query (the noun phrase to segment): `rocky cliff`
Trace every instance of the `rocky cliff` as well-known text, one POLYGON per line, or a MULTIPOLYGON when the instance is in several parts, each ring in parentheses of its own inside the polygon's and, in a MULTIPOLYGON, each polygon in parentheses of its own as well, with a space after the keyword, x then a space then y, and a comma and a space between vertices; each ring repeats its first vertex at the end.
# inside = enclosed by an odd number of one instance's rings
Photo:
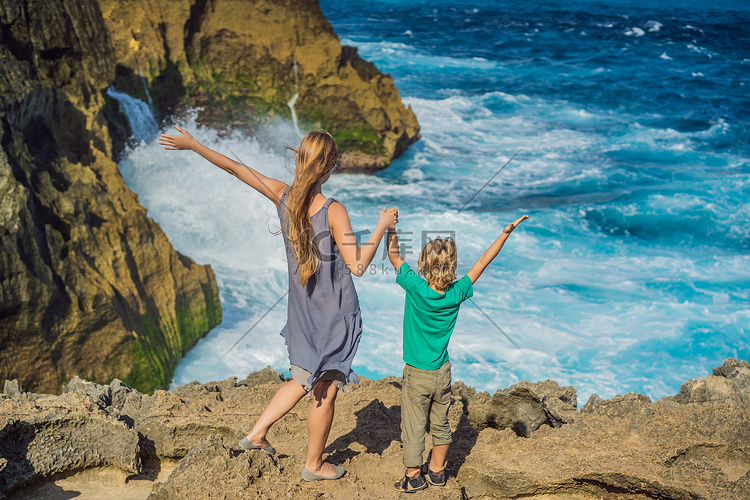
MULTIPOLYGON (((398 498, 392 484, 403 471, 400 437, 400 379, 393 377, 353 385, 351 394, 339 394, 334 423, 325 452, 328 460, 348 470, 342 480, 307 483, 299 477, 306 456, 307 416, 312 398, 305 398, 273 427, 268 437, 279 452, 275 457, 242 450, 236 443, 251 427, 283 380, 269 368, 239 381, 235 378, 204 384, 193 383, 147 397, 115 381, 105 387, 77 379, 68 383, 62 396, 22 393, 15 382, 7 382, 0 398, 0 498, 93 498, 147 498, 157 500, 192 498, 343 499, 398 498), (83 471, 115 470, 138 481, 93 479, 83 471)), ((454 384, 449 416, 454 437, 448 456, 448 482, 446 488, 431 487, 417 495, 423 499, 652 500, 746 500, 750 495, 750 367, 747 362, 729 358, 709 376, 685 382, 678 395, 653 402, 642 394, 626 394, 605 401, 595 396, 578 411, 575 387, 559 387, 555 382, 521 383, 490 396, 458 383, 454 384)))
POLYGON ((315 0, 130 0, 100 0, 103 15, 112 36, 117 64, 116 86, 130 94, 146 99, 141 74, 162 116, 170 115, 186 106, 200 106, 199 122, 219 128, 240 127, 248 130, 274 117, 292 117, 287 103, 298 93, 295 108, 302 130, 323 127, 333 134, 341 150, 341 170, 371 172, 384 168, 419 137, 419 127, 411 108, 405 108, 391 78, 358 56, 356 48, 342 46, 315 0))
POLYGON ((177 253, 125 184, 112 157, 112 146, 103 113, 103 92, 115 78, 116 59, 112 41, 98 4, 93 0, 0 0, 0 378, 17 378, 25 388, 58 393, 64 382, 77 374, 94 381, 107 382, 118 376, 143 392, 166 386, 181 355, 222 318, 217 287, 212 271, 177 253))

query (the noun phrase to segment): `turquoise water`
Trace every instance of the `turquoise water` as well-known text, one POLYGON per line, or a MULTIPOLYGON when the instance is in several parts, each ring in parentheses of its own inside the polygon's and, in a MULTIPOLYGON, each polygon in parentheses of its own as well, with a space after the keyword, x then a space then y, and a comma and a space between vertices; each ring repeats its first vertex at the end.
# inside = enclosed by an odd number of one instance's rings
MULTIPOLYGON (((337 175, 323 191, 348 207, 355 230, 373 227, 381 206, 399 206, 402 230, 412 233, 411 252, 418 253, 422 231, 454 234, 459 248, 459 271, 464 273, 507 224, 523 214, 531 215, 476 284, 474 305, 464 304, 449 350, 456 378, 490 392, 522 380, 552 379, 578 388, 580 401, 595 392, 605 397, 637 390, 654 398, 675 394, 684 380, 704 375, 729 356, 749 359, 750 219, 750 99, 750 10, 738 2, 712 2, 710 7, 674 2, 474 2, 470 8, 459 2, 394 1, 324 2, 320 4, 343 43, 358 46, 360 54, 391 75, 421 124, 423 138, 388 169, 374 176, 337 175), (515 159, 477 195, 477 191, 517 152, 515 159), (516 348, 485 314, 517 344, 516 348)), ((174 384, 221 379, 267 366, 289 369, 280 332, 285 320, 284 300, 247 334, 248 329, 285 293, 286 271, 273 206, 257 194, 187 152, 164 152, 154 143, 143 143, 120 164, 126 180, 181 252, 213 267, 219 281, 226 319, 188 354, 176 371, 174 384)), ((354 371, 372 378, 401 373, 400 327, 403 295, 381 253, 372 272, 357 280, 365 329, 354 371)), ((264 171, 289 180, 283 148, 299 141, 290 123, 265 130, 262 140, 237 136, 221 139, 209 130, 196 131, 201 140, 264 171)))

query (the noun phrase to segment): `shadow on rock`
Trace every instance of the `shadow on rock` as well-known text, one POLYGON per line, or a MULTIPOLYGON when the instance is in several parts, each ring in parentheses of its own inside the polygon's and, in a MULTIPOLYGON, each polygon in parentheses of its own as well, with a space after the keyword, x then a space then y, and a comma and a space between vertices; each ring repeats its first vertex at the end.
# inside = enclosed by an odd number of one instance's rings
POLYGON ((457 427, 453 434, 453 441, 450 445, 447 457, 447 468, 450 476, 456 477, 458 472, 465 462, 467 457, 472 451, 477 441, 478 433, 470 423, 467 415, 462 413, 459 420, 457 427))
POLYGON ((338 438, 325 448, 325 452, 330 454, 328 461, 338 464, 361 453, 349 447, 354 443, 358 443, 365 447, 365 453, 381 455, 394 441, 400 439, 400 406, 396 405, 388 408, 378 399, 374 399, 366 406, 355 412, 357 420, 355 428, 350 432, 338 438))

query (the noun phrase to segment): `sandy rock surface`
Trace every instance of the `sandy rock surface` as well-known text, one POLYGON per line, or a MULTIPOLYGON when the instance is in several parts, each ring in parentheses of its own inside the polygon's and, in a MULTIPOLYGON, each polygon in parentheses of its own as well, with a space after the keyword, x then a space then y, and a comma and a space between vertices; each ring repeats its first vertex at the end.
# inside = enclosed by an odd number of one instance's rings
MULTIPOLYGON (((312 399, 305 398, 273 427, 268 437, 279 453, 271 457, 259 450, 245 451, 236 442, 249 430, 282 381, 268 368, 238 383, 235 378, 204 384, 193 383, 149 396, 125 388, 118 380, 106 387, 74 379, 61 396, 16 393, 12 383, 0 398, 0 495, 18 498, 73 498, 60 495, 78 491, 84 500, 92 488, 111 488, 110 498, 176 499, 180 498, 373 499, 400 497, 391 484, 402 474, 400 435, 400 379, 393 377, 353 385, 351 393, 338 395, 334 424, 325 453, 329 461, 348 469, 341 481, 305 482, 300 475, 306 456, 306 416, 312 399), (76 443, 72 451, 59 436, 76 443), (115 469, 128 480, 117 479, 115 469)), ((537 500, 608 499, 696 499, 738 500, 750 498, 750 411, 745 384, 750 366, 730 358, 710 376, 686 382, 678 395, 653 402, 641 394, 627 394, 607 400, 592 398, 585 413, 576 409, 575 389, 549 382, 522 383, 490 395, 477 392, 459 382, 454 385, 450 420, 455 436, 448 455, 449 482, 445 488, 432 487, 417 494, 424 499, 532 498, 537 500), (521 407, 506 414, 506 421, 493 416, 500 399, 514 393, 523 395, 521 407), (547 415, 547 421, 539 423, 541 413, 547 415)))

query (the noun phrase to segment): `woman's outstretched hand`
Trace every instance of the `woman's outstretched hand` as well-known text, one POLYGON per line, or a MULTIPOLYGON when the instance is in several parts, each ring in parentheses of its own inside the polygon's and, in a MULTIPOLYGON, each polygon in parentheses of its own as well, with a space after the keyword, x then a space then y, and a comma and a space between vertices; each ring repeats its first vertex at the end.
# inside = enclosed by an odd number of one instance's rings
POLYGON ((523 216, 512 223, 505 227, 503 232, 507 234, 510 234, 518 225, 529 217, 528 215, 523 216))
POLYGON ((196 142, 192 135, 177 125, 174 126, 180 133, 180 135, 175 135, 161 134, 158 140, 159 144, 165 146, 165 149, 170 150, 190 150, 196 142))

